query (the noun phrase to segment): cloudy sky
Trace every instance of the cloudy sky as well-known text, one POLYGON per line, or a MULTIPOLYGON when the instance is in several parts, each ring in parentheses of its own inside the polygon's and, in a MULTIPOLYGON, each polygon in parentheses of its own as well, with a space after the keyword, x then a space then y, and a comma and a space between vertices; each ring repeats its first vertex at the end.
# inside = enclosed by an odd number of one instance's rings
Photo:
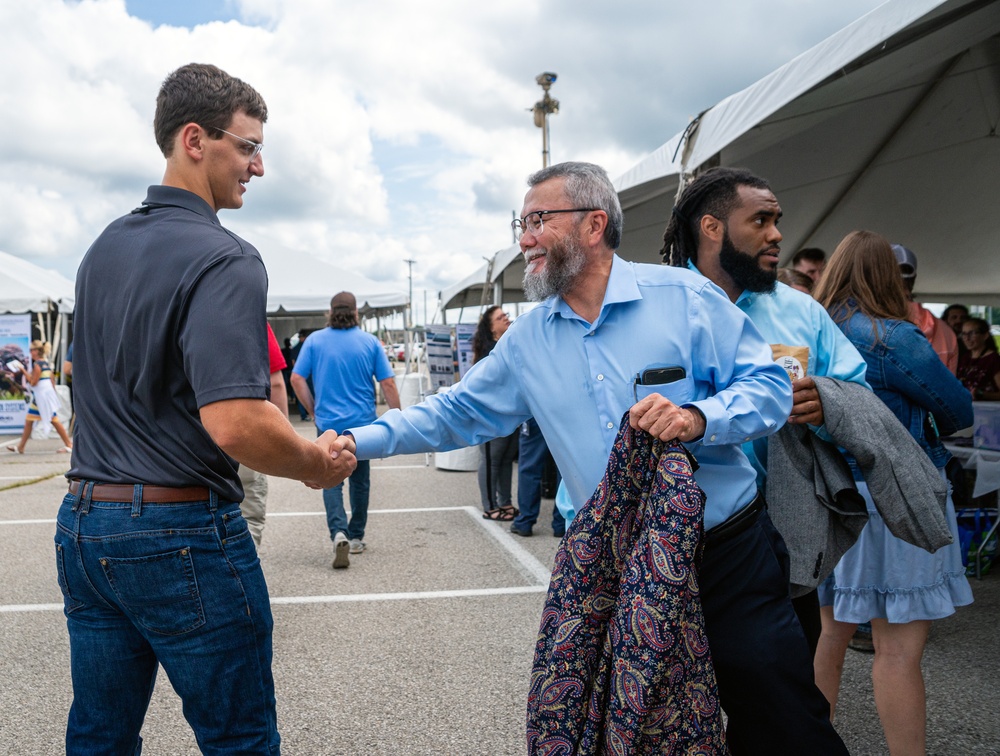
POLYGON ((190 61, 214 63, 259 89, 271 111, 265 131, 264 178, 251 181, 242 211, 223 211, 221 221, 261 249, 302 249, 325 261, 407 290, 407 258, 412 259, 415 301, 475 271, 486 256, 509 244, 511 210, 520 209, 526 175, 541 167, 541 131, 533 125, 530 108, 542 95, 534 77, 545 70, 559 74, 551 93, 562 105, 550 126, 553 161, 586 160, 604 165, 614 179, 685 126, 692 116, 746 86, 879 5, 882 0, 705 0, 691 4, 667 0, 512 0, 476 3, 463 0, 86 0, 0 2, 0 249, 72 277, 87 246, 108 222, 139 204, 147 186, 162 179, 163 163, 152 137, 151 124, 158 85, 169 71, 190 61))

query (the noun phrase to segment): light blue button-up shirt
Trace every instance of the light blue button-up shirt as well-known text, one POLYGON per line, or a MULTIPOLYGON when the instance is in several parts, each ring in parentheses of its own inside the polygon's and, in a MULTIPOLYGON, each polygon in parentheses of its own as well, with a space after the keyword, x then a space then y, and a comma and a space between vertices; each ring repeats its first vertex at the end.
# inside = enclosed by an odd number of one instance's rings
MULTIPOLYGON (((866 381, 866 362, 859 352, 818 302, 809 295, 778 282, 772 293, 742 292, 734 304, 746 313, 765 339, 773 346, 804 347, 808 350, 808 360, 805 366, 807 376, 823 376, 857 383, 870 389, 866 381)), ((744 446, 744 450, 758 474, 758 484, 763 489, 766 476, 767 456, 767 438, 760 438, 744 446)), ((823 427, 811 428, 825 440, 831 440, 823 427)))
POLYGON ((603 477, 622 417, 638 398, 657 392, 679 405, 696 406, 707 418, 704 438, 686 445, 701 465, 694 476, 707 495, 705 528, 719 524, 751 501, 756 493, 756 474, 739 445, 777 430, 785 421, 791 409, 791 387, 787 374, 772 361, 770 348, 747 317, 710 281, 687 270, 626 262, 615 255, 601 311, 592 325, 576 314, 560 297, 551 298, 516 320, 488 357, 476 364, 455 388, 402 411, 389 410, 373 425, 352 429, 359 459, 471 446, 510 433, 528 417, 535 417, 560 470, 576 511, 590 498, 603 477), (636 374, 648 368, 682 366, 685 378, 662 386, 634 386, 636 374))

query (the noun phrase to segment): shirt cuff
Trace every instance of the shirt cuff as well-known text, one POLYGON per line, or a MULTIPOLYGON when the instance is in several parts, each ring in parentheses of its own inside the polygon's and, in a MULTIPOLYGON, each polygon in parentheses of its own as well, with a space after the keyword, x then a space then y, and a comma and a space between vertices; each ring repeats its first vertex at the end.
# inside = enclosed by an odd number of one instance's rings
POLYGON ((356 447, 355 457, 359 460, 367 460, 387 457, 385 450, 388 442, 388 430, 375 425, 346 429, 344 433, 353 436, 356 447))
POLYGON ((728 415, 721 403, 713 398, 709 398, 698 402, 682 405, 682 407, 695 409, 703 415, 706 425, 704 435, 697 441, 706 445, 727 443, 726 435, 728 431, 729 423, 728 415))

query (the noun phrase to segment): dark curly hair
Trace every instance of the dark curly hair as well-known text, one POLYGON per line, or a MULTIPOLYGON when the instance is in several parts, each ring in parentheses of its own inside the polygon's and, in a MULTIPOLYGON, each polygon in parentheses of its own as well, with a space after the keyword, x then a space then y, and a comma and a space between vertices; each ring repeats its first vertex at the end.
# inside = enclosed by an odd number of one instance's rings
POLYGON ((706 214, 725 222, 739 203, 739 186, 747 186, 752 188, 770 190, 768 182, 745 169, 719 167, 710 169, 697 177, 685 188, 673 209, 663 237, 664 244, 660 251, 664 262, 672 266, 686 267, 689 260, 697 262, 700 219, 706 214))
POLYGON ((492 334, 492 314, 502 308, 498 305, 492 305, 486 309, 479 320, 473 340, 473 362, 474 364, 482 359, 489 354, 496 342, 492 334))

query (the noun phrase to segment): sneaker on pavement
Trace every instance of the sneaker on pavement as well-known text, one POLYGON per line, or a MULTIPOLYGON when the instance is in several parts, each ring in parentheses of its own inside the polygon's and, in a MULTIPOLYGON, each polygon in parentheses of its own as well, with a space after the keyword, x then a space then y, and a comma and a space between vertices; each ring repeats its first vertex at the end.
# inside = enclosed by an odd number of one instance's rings
POLYGON ((333 569, 347 568, 349 565, 349 559, 350 543, 344 533, 338 532, 334 538, 334 558, 332 564, 333 569))
POLYGON ((359 539, 351 539, 350 542, 349 554, 359 554, 365 551, 366 547, 365 543, 359 539))
POLYGON ((510 532, 515 535, 523 537, 528 537, 532 536, 532 530, 530 527, 526 528, 518 528, 513 523, 510 527, 510 532))

